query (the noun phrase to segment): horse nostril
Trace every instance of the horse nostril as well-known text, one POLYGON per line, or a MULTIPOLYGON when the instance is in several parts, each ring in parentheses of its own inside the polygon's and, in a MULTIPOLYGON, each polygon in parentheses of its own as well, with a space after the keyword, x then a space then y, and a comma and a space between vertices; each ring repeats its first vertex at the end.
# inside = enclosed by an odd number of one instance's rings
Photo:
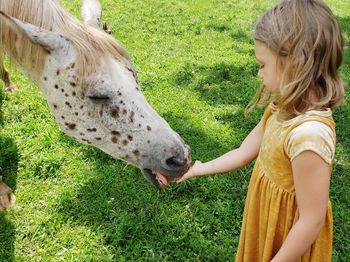
POLYGON ((172 157, 170 159, 169 157, 166 161, 167 166, 173 169, 175 169, 182 168, 184 164, 184 161, 179 159, 180 158, 172 157))

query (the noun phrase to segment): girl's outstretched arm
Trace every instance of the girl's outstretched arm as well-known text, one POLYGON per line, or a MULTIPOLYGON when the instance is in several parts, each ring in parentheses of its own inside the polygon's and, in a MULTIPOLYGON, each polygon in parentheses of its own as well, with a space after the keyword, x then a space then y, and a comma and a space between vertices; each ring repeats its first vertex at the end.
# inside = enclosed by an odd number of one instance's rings
POLYGON ((262 127, 262 121, 260 121, 249 134, 242 143, 240 147, 229 152, 215 159, 205 163, 201 163, 200 161, 196 161, 195 163, 186 174, 184 174, 181 178, 177 179, 177 182, 181 182, 189 178, 196 176, 202 176, 217 173, 222 173, 230 171, 244 166, 249 163, 257 157, 260 147, 262 139, 263 134, 262 127))
POLYGON ((282 262, 297 261, 306 251, 310 247, 317 237, 324 224, 328 205, 331 168, 319 155, 311 151, 305 151, 296 157, 292 162, 293 175, 296 193, 296 198, 299 210, 299 218, 288 234, 281 248, 271 262, 282 262))

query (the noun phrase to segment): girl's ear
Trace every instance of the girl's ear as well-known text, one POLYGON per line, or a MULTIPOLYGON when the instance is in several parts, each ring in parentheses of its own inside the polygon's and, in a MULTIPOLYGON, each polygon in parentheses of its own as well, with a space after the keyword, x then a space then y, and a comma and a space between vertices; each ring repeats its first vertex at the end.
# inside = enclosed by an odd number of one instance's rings
POLYGON ((48 31, 28 23, 23 22, 15 18, 11 17, 0 11, 0 46, 2 45, 2 41, 6 38, 6 31, 10 32, 16 36, 16 37, 20 37, 29 39, 33 44, 38 45, 48 51, 58 51, 59 49, 66 48, 71 44, 70 40, 59 34, 54 32, 48 31))

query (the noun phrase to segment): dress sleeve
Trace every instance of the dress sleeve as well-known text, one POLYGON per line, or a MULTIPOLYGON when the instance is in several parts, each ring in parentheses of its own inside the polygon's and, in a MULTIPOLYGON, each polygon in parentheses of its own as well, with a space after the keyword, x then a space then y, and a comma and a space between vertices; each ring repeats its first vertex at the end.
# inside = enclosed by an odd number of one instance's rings
POLYGON ((302 152, 310 150, 318 154, 323 160, 329 164, 331 164, 334 157, 335 149, 335 133, 330 127, 323 123, 315 121, 307 121, 293 129, 287 139, 285 146, 286 155, 287 154, 291 161, 302 152))

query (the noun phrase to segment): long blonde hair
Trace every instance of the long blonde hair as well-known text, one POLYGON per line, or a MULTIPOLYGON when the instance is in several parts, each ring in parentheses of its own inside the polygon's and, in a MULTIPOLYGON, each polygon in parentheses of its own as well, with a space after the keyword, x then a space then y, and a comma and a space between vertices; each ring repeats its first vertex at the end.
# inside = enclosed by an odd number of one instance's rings
POLYGON ((253 35, 255 40, 263 43, 272 51, 277 54, 279 62, 284 70, 281 78, 280 95, 274 97, 265 90, 265 86, 261 86, 255 97, 247 107, 247 111, 260 104, 266 105, 272 101, 276 103, 280 109, 280 118, 288 119, 312 109, 318 109, 333 108, 340 104, 344 95, 344 86, 338 71, 343 59, 344 43, 339 25, 334 15, 322 0, 285 0, 266 12, 260 19, 257 24, 253 35))

